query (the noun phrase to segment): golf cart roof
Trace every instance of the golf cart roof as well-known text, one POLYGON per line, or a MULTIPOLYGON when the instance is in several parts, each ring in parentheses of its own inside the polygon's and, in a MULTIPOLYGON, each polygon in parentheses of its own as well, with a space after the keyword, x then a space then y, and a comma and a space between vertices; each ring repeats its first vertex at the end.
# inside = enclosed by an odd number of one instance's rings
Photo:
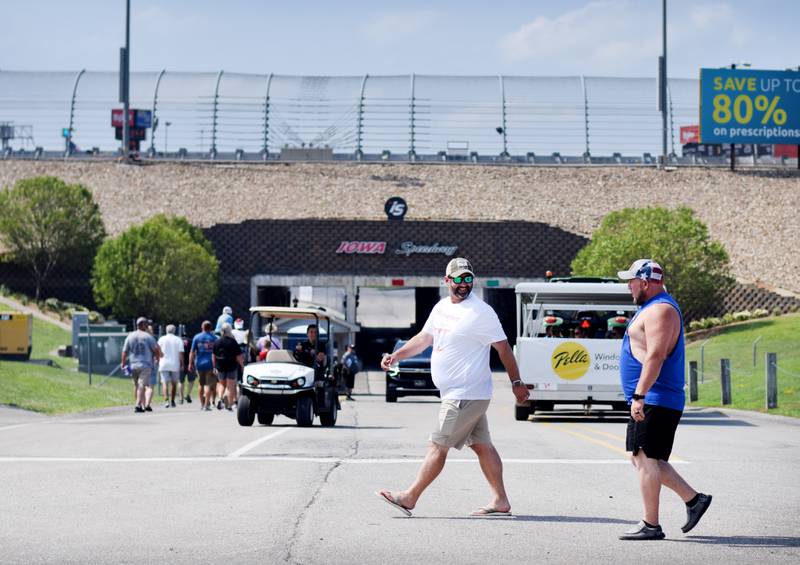
POLYGON ((361 328, 356 324, 349 322, 322 309, 314 308, 299 308, 279 306, 256 306, 250 308, 250 313, 258 313, 261 318, 274 318, 304 320, 330 320, 332 324, 353 331, 357 331, 361 328))
POLYGON ((516 285, 515 289, 517 294, 538 294, 545 295, 549 294, 572 295, 586 294, 599 295, 630 295, 627 284, 621 283, 605 283, 593 282, 589 283, 571 282, 524 282, 516 285))

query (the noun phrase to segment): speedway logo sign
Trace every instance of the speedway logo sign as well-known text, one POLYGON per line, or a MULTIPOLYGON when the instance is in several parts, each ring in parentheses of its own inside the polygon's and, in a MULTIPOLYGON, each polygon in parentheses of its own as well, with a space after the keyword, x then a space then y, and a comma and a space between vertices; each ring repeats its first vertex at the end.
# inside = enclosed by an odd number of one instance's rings
MULTIPOLYGON (((447 256, 453 256, 457 250, 459 246, 451 245, 441 245, 437 242, 432 244, 424 245, 418 245, 411 241, 401 242, 394 254, 409 256, 413 254, 441 254, 447 256)), ((383 254, 386 252, 387 242, 383 241, 342 241, 336 251, 337 254, 369 254, 373 255, 378 254, 383 254)))
POLYGON ((411 241, 407 241, 401 243, 398 249, 395 250, 395 254, 409 256, 413 254, 442 254, 448 256, 454 255, 458 247, 449 245, 440 245, 438 242, 431 245, 418 245, 411 241))
POLYGON ((386 249, 386 242, 376 241, 342 241, 336 252, 338 254, 384 254, 386 249))

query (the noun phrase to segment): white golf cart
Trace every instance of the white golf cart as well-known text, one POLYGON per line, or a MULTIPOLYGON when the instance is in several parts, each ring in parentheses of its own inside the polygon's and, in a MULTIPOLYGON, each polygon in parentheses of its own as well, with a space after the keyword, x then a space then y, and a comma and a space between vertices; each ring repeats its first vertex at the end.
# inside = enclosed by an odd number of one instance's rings
POLYGON ((296 420, 299 427, 312 426, 315 416, 319 416, 322 426, 335 426, 340 407, 333 369, 333 324, 348 327, 353 325, 334 317, 321 308, 263 307, 251 307, 251 320, 249 338, 251 351, 255 351, 258 338, 262 336, 263 328, 271 328, 266 336, 268 341, 276 337, 281 341, 282 348, 269 351, 263 361, 250 362, 244 368, 242 381, 239 385, 239 399, 237 407, 237 418, 240 425, 251 426, 257 417, 259 424, 271 425, 275 415, 280 414, 296 420), (293 333, 277 331, 277 336, 272 334, 273 328, 286 328, 293 321, 298 321, 301 325, 316 324, 318 329, 318 344, 327 357, 327 363, 321 367, 315 360, 312 367, 301 362, 302 357, 296 354, 295 345, 306 338, 305 332, 293 333))

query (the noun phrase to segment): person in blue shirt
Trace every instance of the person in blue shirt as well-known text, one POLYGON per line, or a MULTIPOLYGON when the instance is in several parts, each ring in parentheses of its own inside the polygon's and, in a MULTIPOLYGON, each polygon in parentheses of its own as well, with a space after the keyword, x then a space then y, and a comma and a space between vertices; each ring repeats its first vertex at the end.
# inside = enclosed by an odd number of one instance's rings
POLYGON ((233 326, 234 320, 232 316, 233 312, 231 307, 225 306, 223 309, 222 314, 218 317, 214 331, 217 336, 221 336, 221 329, 223 324, 227 323, 233 326))
POLYGON ((644 540, 663 539, 665 535, 659 523, 659 498, 662 484, 677 493, 686 504, 687 520, 681 529, 685 534, 694 528, 708 508, 712 499, 711 495, 699 493, 686 482, 669 463, 675 433, 685 405, 685 376, 684 323, 681 311, 675 299, 665 291, 664 272, 660 265, 651 259, 641 259, 634 262, 629 269, 618 273, 619 278, 627 282, 633 301, 641 307, 631 320, 623 337, 620 364, 621 381, 624 394, 631 407, 626 440, 626 450, 632 453, 632 462, 637 470, 644 507, 644 519, 619 538, 625 540, 644 540))
POLYGON ((194 336, 191 346, 189 361, 189 371, 197 371, 199 382, 199 400, 202 409, 210 411, 215 399, 217 379, 214 373, 213 358, 213 348, 217 338, 212 332, 212 323, 206 319, 201 326, 202 331, 194 336))

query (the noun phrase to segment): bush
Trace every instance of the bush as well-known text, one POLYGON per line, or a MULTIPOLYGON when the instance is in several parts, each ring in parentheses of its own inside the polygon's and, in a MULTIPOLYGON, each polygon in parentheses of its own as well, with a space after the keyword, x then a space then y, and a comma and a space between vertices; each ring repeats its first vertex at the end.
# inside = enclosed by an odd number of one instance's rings
POLYGON ((695 218, 692 210, 684 207, 673 210, 658 207, 637 209, 630 208, 608 214, 592 236, 592 241, 577 254, 571 265, 573 275, 616 277, 617 272, 626 268, 636 259, 651 258, 661 264, 665 272, 665 284, 690 319, 693 312, 702 312, 718 302, 722 293, 734 282, 729 273, 729 257, 721 244, 710 239, 707 228, 701 221, 695 218))
POLYGON ((782 309, 779 307, 774 307, 772 311, 772 315, 778 317, 776 316, 781 316, 783 313, 782 309))
POLYGON ((734 322, 734 318, 732 314, 731 313, 727 313, 722 316, 722 323, 726 325, 734 322))
POLYGON ((769 311, 765 309, 758 308, 753 311, 753 317, 756 318, 763 318, 769 316, 769 311))
POLYGON ((750 311, 744 310, 746 311, 741 311, 733 313, 733 318, 737 321, 744 321, 748 320, 752 318, 752 314, 750 311))
POLYGON ((722 319, 718 317, 711 317, 703 319, 703 324, 705 329, 709 329, 718 326, 722 324, 722 319))
POLYGON ((105 236, 105 231, 99 209, 88 189, 79 184, 69 185, 57 178, 47 176, 20 180, 13 187, 0 191, 0 240, 7 249, 13 261, 28 268, 32 274, 36 283, 35 299, 39 298, 42 284, 59 264, 69 264, 75 268, 90 265, 96 251, 105 236))
POLYGON ((689 323, 689 330, 692 331, 697 331, 705 328, 703 324, 704 320, 694 320, 689 323))
POLYGON ((114 315, 120 318, 128 318, 144 315, 162 320, 185 321, 200 317, 207 309, 218 292, 218 263, 202 233, 191 226, 185 220, 156 216, 140 226, 133 227, 114 239, 107 240, 97 253, 92 276, 93 292, 98 305, 111 308, 114 315))

